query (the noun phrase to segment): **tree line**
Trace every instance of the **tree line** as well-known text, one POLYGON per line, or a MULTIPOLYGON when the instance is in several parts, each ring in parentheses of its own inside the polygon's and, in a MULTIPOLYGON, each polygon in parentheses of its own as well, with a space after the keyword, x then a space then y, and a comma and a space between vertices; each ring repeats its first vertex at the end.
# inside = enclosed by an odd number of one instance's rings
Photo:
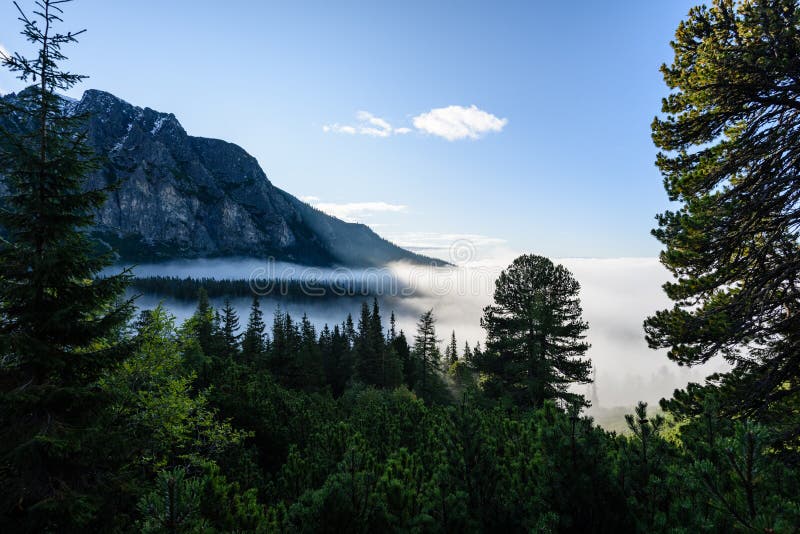
POLYGON ((206 277, 149 276, 132 278, 130 286, 134 291, 172 297, 179 300, 192 301, 196 299, 201 288, 212 298, 223 297, 236 297, 249 298, 255 293, 261 296, 272 296, 276 298, 302 300, 335 299, 346 297, 364 298, 376 294, 376 289, 355 279, 339 279, 335 280, 317 279, 286 279, 282 278, 260 279, 223 279, 206 277))

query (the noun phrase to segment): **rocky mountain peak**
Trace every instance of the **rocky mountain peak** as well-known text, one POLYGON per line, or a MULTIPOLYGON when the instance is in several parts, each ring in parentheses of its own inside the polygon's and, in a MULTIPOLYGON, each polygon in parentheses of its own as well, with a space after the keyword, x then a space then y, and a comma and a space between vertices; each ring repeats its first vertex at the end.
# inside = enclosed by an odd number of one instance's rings
MULTIPOLYGON (((104 163, 90 178, 90 187, 117 186, 97 215, 96 234, 114 247, 125 261, 146 261, 201 257, 240 256, 267 258, 317 265, 335 265, 372 266, 400 260, 422 263, 439 263, 401 248, 381 238, 366 226, 344 222, 319 211, 272 185, 256 160, 239 146, 221 140, 189 136, 173 114, 135 106, 107 92, 89 89, 78 102, 64 100, 68 110, 88 115, 88 140, 104 163)), ((16 98, 12 93, 1 98, 16 98)), ((10 117, 0 117, 4 121, 12 121, 10 117)))

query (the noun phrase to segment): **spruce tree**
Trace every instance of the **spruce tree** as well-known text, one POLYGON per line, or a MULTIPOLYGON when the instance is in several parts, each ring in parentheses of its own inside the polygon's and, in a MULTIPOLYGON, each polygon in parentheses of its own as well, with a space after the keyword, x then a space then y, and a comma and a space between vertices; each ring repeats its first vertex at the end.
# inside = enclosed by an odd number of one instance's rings
POLYGON ((327 324, 320 337, 320 345, 323 352, 323 358, 326 380, 331 387, 332 393, 338 397, 343 393, 353 374, 353 359, 352 350, 346 335, 343 334, 343 329, 340 329, 339 325, 335 325, 333 331, 327 334, 327 324))
POLYGON ((440 341, 436 336, 434 315, 433 310, 429 310, 420 316, 417 326, 412 355, 413 364, 416 368, 415 382, 424 394, 430 392, 441 370, 441 353, 438 345, 440 341))
POLYGON ((583 397, 568 391, 569 384, 590 382, 591 361, 583 357, 590 346, 584 340, 588 325, 582 318, 582 312, 578 296, 579 285, 568 270, 560 265, 554 265, 549 259, 534 255, 524 255, 517 258, 497 279, 493 304, 485 307, 482 323, 487 332, 486 350, 477 363, 478 369, 489 378, 484 384, 489 394, 508 397, 521 407, 540 407, 547 400, 560 400, 569 405, 586 402, 583 397))
MULTIPOLYGON (((390 342, 384 337, 383 328, 379 307, 376 297, 373 301, 373 306, 371 320, 372 341, 378 360, 379 368, 380 372, 378 376, 379 380, 377 385, 382 388, 389 389, 394 389, 402 384, 402 366, 397 353, 393 348, 390 342)), ((389 337, 393 336, 395 325, 394 313, 392 312, 390 319, 391 327, 389 331, 389 337)))
POLYGON ((469 344, 467 340, 464 345, 463 356, 464 362, 468 365, 472 365, 473 355, 472 349, 471 349, 469 344))
POLYGON ((282 312, 280 308, 276 308, 273 316, 272 335, 272 345, 268 360, 268 367, 273 376, 280 382, 286 385, 288 382, 289 371, 288 367, 292 356, 292 344, 289 332, 292 328, 291 319, 287 313, 282 312))
POLYGON ((446 356, 448 365, 452 365, 458 361, 457 343, 455 333, 455 331, 452 331, 451 338, 446 348, 445 355, 446 356))
POLYGON ((371 312, 367 303, 363 303, 361 315, 359 322, 359 330, 356 353, 356 370, 358 379, 366 384, 389 389, 399 386, 402 382, 402 368, 397 353, 388 346, 384 337, 381 315, 377 299, 374 299, 371 312))
POLYGON ((345 337, 351 349, 355 347, 357 336, 352 315, 353 314, 348 314, 347 317, 342 326, 342 333, 345 337))
POLYGON ((374 297, 370 321, 370 342, 374 359, 373 366, 374 369, 373 374, 374 385, 382 388, 391 389, 400 385, 402 379, 400 365, 397 359, 397 354, 388 346, 383 333, 383 328, 378 301, 374 297))
POLYGON ((326 323, 323 327, 319 335, 318 344, 321 354, 325 383, 332 386, 335 379, 336 356, 333 351, 333 337, 334 333, 326 323))
POLYGON ((224 358, 232 361, 238 356, 240 348, 240 341, 241 334, 237 333, 240 327, 238 314, 231 304, 230 300, 226 300, 222 315, 222 327, 221 329, 224 358))
POLYGON ((378 380, 377 376, 378 372, 376 363, 377 357, 373 341, 372 322, 372 314, 367 303, 363 301, 358 323, 358 330, 355 345, 355 353, 356 357, 355 366, 356 377, 363 383, 371 385, 375 385, 378 380))
POLYGON ((215 309, 213 313, 211 339, 211 345, 208 353, 209 357, 216 366, 226 353, 227 353, 224 329, 223 318, 219 310, 215 309))
POLYGON ((322 387, 325 381, 321 350, 318 344, 315 329, 305 313, 301 319, 300 330, 300 343, 298 352, 293 360, 294 374, 296 377, 294 387, 310 392, 317 391, 322 387))
POLYGON ((271 350, 268 359, 268 368, 279 382, 288 387, 296 389, 302 389, 304 379, 299 357, 303 340, 299 329, 288 312, 282 312, 279 308, 275 311, 272 336, 273 341, 271 350))
POLYGON ((0 530, 63 530, 90 523, 96 510, 96 501, 107 476, 106 455, 93 456, 93 447, 102 447, 102 432, 92 426, 104 400, 95 384, 100 375, 128 352, 114 341, 132 311, 132 303, 121 299, 130 276, 127 271, 110 277, 99 274, 113 259, 89 235, 94 213, 103 203, 109 189, 87 189, 87 175, 97 168, 97 160, 87 144, 84 116, 71 116, 57 91, 67 91, 86 77, 59 69, 59 64, 66 59, 61 47, 73 43, 81 32, 58 33, 53 28, 61 22, 63 0, 39 0, 33 19, 18 8, 25 38, 39 49, 36 57, 2 56, 2 64, 24 81, 36 84, 0 104, 6 126, 0 130, 0 171, 7 189, 0 213, 0 349, 0 483, 3 489, 0 499, 0 530))
POLYGON ((199 343, 204 353, 209 356, 212 351, 213 345, 213 341, 212 337, 214 328, 214 311, 209 301, 207 291, 201 287, 198 292, 198 302, 196 310, 193 316, 193 325, 199 343))
POLYGON ((259 297, 256 295, 253 299, 246 329, 242 339, 242 355, 244 360, 249 363, 261 362, 265 356, 266 346, 264 337, 266 326, 263 320, 263 313, 260 307, 259 297))
POLYGON ((417 375, 417 368, 412 359, 411 348, 403 330, 401 329, 390 345, 397 356, 400 367, 402 371, 402 380, 411 390, 415 386, 417 375))
POLYGON ((387 342, 391 344, 397 336, 396 323, 396 319, 394 311, 392 311, 390 317, 390 326, 387 338, 387 342))

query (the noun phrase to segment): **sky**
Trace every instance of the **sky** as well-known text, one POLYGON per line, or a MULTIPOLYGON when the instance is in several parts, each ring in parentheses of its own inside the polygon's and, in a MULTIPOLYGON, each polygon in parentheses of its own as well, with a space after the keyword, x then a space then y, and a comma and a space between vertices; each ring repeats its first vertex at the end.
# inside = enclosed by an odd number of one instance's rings
MULTIPOLYGON (((191 135, 220 138, 238 144, 257 158, 273 184, 342 218, 362 222, 402 245, 440 251, 459 240, 509 253, 528 252, 554 257, 656 257, 661 246, 650 234, 655 215, 669 206, 654 162, 657 152, 650 138, 650 125, 667 91, 658 68, 671 59, 669 40, 693 1, 537 2, 406 1, 402 2, 134 1, 79 0, 65 6, 63 29, 87 29, 79 44, 67 50, 69 70, 91 76, 70 95, 77 97, 87 88, 104 89, 138 106, 174 113, 191 135)), ((0 0, 0 46, 9 51, 31 52, 20 36, 12 1, 0 0)), ((22 84, 6 72, 0 74, 1 92, 18 91, 22 84)), ((31 0, 19 0, 22 8, 31 9, 31 0)))

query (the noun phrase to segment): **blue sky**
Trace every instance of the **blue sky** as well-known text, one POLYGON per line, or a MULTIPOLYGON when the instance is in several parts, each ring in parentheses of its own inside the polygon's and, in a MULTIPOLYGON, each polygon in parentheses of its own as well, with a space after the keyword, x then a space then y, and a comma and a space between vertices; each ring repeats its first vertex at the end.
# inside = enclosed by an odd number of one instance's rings
MULTIPOLYGON (((220 2, 79 0, 66 6, 65 29, 89 29, 79 45, 68 51, 70 69, 92 76, 74 95, 86 88, 105 89, 134 104, 174 113, 190 134, 224 139, 239 144, 256 157, 274 184, 342 216, 372 225, 378 232, 405 245, 441 245, 465 235, 479 243, 556 257, 656 256, 661 246, 648 234, 657 213, 668 207, 649 131, 666 90, 657 67, 672 58, 668 43, 677 25, 694 3, 674 0, 594 2, 299 2, 220 2), (470 138, 447 140, 438 118, 473 120, 475 125, 494 128, 470 138), (389 123, 392 135, 346 133, 366 126, 385 132, 389 123)), ((11 51, 30 51, 19 35, 12 2, 0 0, 0 46, 11 51)), ((19 90, 20 84, 4 71, 0 76, 0 92, 19 90)))

